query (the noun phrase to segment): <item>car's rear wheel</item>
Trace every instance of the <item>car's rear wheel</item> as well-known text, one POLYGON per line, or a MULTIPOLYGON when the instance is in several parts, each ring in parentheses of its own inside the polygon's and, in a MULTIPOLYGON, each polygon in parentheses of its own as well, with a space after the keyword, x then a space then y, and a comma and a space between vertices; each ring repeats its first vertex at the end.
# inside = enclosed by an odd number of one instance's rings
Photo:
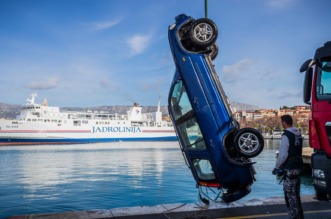
POLYGON ((195 21, 194 21, 190 28, 189 33, 189 38, 192 44, 195 46, 202 48, 206 48, 212 45, 216 42, 218 31, 216 24, 210 20, 206 18, 202 18, 195 21))
POLYGON ((241 155, 248 158, 256 157, 258 155, 262 152, 264 145, 264 140, 261 134, 256 129, 250 128, 244 128, 239 130, 238 131, 234 138, 234 146, 236 151, 241 155))

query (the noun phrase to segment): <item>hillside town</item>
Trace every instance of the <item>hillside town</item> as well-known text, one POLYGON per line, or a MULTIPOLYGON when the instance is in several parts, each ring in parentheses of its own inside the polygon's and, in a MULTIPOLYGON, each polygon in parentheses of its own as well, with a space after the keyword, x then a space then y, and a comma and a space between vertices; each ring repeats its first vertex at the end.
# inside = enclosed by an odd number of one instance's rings
POLYGON ((283 115, 288 114, 292 116, 294 120, 294 125, 299 128, 304 135, 308 134, 308 122, 310 114, 310 106, 304 105, 306 106, 296 106, 290 107, 284 106, 279 109, 280 110, 270 109, 246 110, 241 110, 237 111, 234 108, 234 115, 236 119, 242 127, 253 127, 261 131, 265 136, 272 135, 273 133, 281 131, 282 127, 280 121, 280 117, 283 115))

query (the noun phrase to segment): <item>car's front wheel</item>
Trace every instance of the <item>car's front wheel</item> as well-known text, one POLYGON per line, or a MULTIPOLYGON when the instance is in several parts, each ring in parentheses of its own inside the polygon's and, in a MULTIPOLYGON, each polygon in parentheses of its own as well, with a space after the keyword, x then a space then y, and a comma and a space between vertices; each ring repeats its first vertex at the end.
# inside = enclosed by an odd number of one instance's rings
POLYGON ((250 128, 242 128, 244 129, 239 129, 234 138, 234 146, 236 151, 242 156, 249 158, 255 157, 261 153, 263 149, 264 145, 264 141, 263 137, 260 132, 259 133, 256 129, 250 128))
POLYGON ((192 44, 195 46, 202 48, 206 48, 212 45, 216 42, 218 31, 217 27, 215 23, 209 19, 205 18, 201 18, 194 21, 190 28, 189 33, 189 38, 192 44))

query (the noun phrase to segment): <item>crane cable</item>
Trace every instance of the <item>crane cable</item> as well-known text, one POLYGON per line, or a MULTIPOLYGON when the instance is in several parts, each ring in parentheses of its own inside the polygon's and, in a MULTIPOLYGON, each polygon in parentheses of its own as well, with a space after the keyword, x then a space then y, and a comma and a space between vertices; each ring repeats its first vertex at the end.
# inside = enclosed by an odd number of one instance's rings
POLYGON ((208 18, 208 0, 203 1, 205 2, 205 18, 208 18))

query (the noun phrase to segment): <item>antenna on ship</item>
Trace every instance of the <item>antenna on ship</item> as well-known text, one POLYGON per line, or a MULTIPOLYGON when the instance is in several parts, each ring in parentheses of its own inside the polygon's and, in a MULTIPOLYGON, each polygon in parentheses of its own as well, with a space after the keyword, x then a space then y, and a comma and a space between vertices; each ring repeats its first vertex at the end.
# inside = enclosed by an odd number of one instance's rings
POLYGON ((44 106, 48 106, 48 102, 46 98, 44 98, 42 106, 43 105, 44 106))
POLYGON ((160 108, 161 96, 159 96, 158 107, 157 108, 157 112, 160 112, 160 108))
POLYGON ((37 93, 32 93, 31 95, 31 99, 27 99, 26 102, 27 100, 27 104, 34 104, 35 98, 37 95, 37 93))

